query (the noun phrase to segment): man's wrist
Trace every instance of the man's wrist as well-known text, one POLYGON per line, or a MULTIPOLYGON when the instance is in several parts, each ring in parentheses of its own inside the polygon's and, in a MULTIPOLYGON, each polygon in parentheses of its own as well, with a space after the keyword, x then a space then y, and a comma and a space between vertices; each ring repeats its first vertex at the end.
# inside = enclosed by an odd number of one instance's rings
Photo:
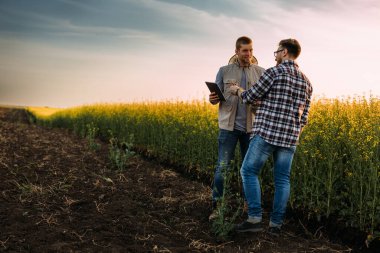
POLYGON ((243 90, 240 86, 238 90, 237 88, 236 94, 239 98, 240 97, 242 92, 244 91, 244 88, 243 90))

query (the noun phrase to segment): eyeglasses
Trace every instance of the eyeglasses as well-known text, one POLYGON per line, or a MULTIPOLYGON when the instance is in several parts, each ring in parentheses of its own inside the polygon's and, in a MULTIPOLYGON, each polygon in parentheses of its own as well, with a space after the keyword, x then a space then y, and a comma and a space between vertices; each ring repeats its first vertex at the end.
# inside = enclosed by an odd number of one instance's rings
POLYGON ((276 57, 276 55, 280 52, 285 50, 283 49, 279 49, 281 50, 278 50, 274 52, 274 56, 276 57))

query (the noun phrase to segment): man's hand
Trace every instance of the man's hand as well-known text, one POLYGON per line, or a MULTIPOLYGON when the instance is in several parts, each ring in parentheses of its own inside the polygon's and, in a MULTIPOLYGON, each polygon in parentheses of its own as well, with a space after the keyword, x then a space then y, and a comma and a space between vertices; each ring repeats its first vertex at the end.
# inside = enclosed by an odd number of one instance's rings
POLYGON ((231 93, 229 94, 239 96, 242 91, 243 93, 244 89, 243 89, 237 85, 233 84, 228 88, 228 93, 231 93))
POLYGON ((220 101, 217 94, 215 92, 211 92, 213 93, 210 93, 209 98, 209 102, 214 105, 220 102, 220 101))

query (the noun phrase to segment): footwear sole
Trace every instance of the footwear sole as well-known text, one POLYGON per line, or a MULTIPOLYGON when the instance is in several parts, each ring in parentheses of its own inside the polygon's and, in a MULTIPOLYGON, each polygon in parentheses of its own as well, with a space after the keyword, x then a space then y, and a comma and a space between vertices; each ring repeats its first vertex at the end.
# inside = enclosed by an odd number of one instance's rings
POLYGON ((247 229, 241 230, 237 230, 235 231, 239 233, 250 232, 259 232, 263 231, 263 228, 256 228, 252 229, 247 229))

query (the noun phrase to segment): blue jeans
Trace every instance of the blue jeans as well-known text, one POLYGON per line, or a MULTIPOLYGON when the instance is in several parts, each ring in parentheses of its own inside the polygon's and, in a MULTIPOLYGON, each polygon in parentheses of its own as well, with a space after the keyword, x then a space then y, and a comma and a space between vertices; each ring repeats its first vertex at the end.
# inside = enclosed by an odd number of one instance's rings
POLYGON ((245 195, 248 205, 248 214, 249 218, 262 219, 261 198, 261 191, 258 177, 263 166, 269 157, 269 156, 273 154, 274 162, 274 180, 275 190, 273 204, 273 208, 270 219, 273 226, 281 226, 283 222, 290 193, 290 176, 291 166, 296 147, 297 146, 287 147, 282 147, 273 145, 266 142, 263 138, 256 134, 251 141, 241 169, 241 173, 245 195))
POLYGON ((214 176, 212 197, 214 207, 218 198, 223 195, 223 187, 224 183, 223 172, 224 169, 229 170, 231 166, 231 161, 234 160, 235 151, 238 140, 240 144, 240 149, 242 158, 243 160, 249 146, 250 138, 250 134, 242 131, 236 130, 231 131, 220 129, 218 139, 218 161, 214 176))

